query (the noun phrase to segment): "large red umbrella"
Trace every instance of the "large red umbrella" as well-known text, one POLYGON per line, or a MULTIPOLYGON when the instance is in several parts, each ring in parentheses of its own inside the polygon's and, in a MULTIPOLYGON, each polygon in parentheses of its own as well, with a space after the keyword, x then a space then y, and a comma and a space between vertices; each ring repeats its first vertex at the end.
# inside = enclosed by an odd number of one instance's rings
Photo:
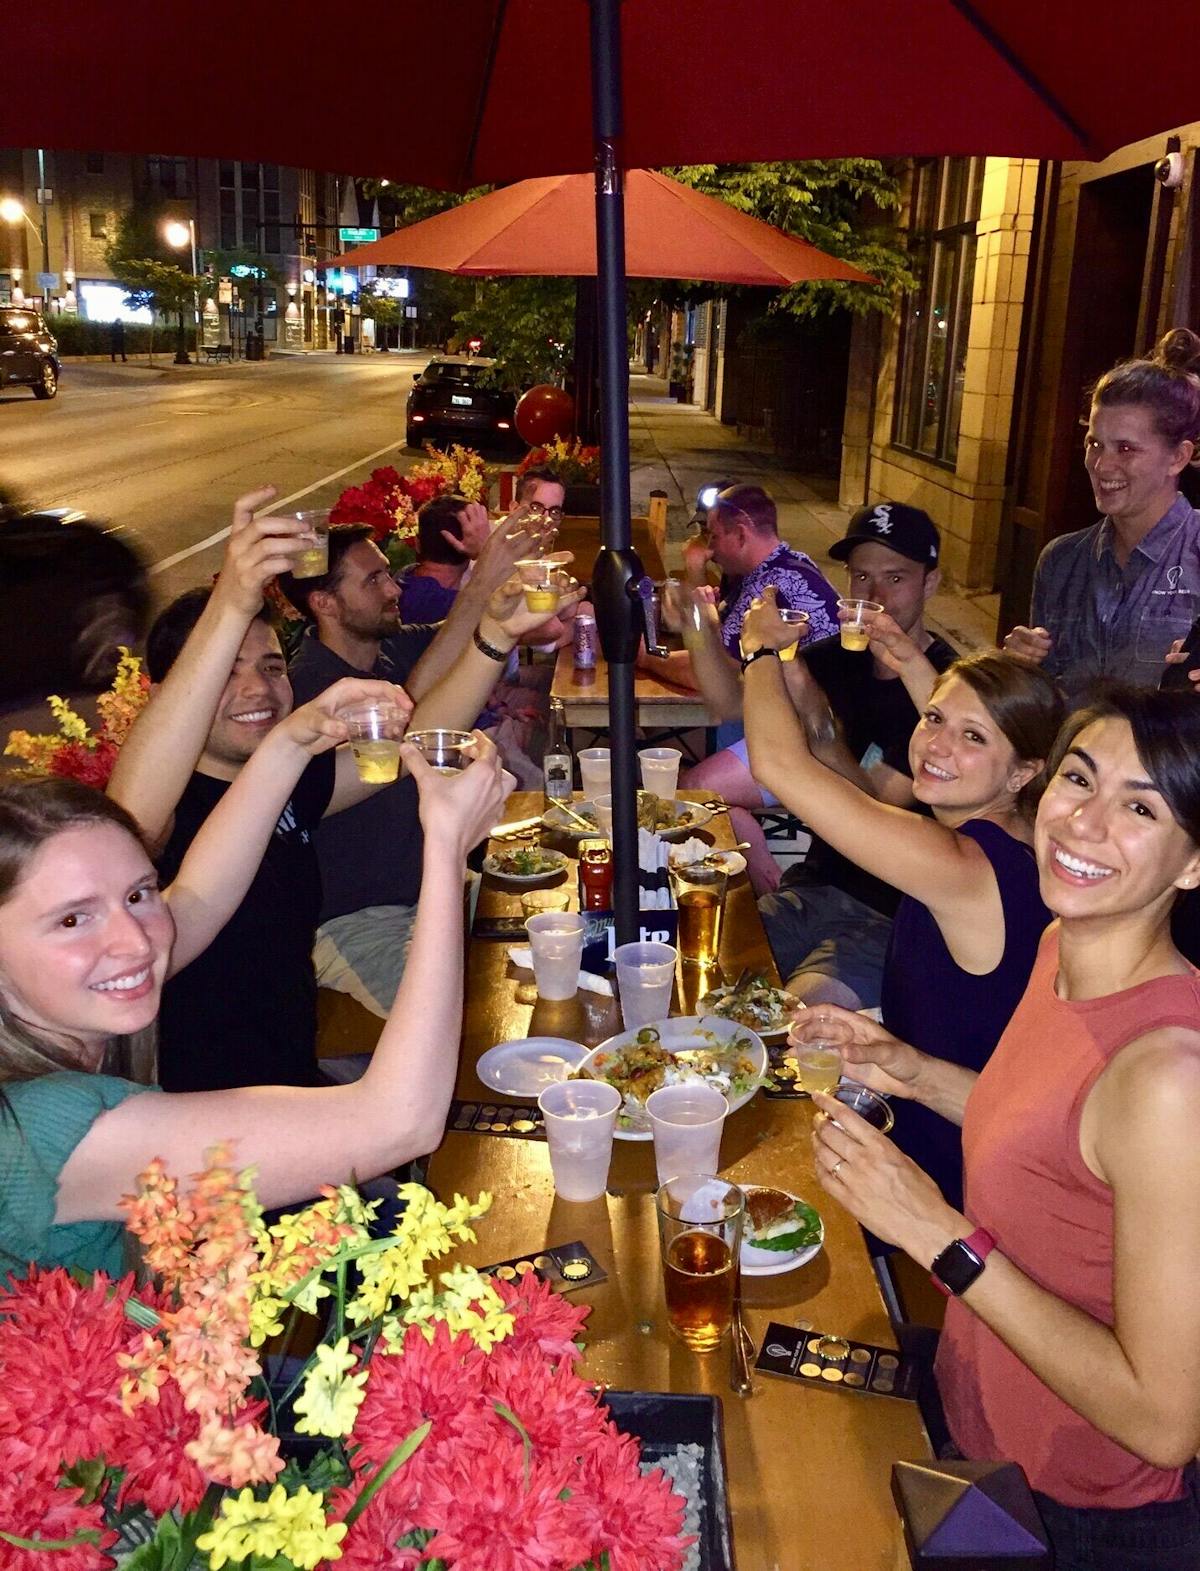
MULTIPOLYGON (((511 275, 590 276, 597 272, 595 193, 591 175, 569 175, 526 180, 435 215, 345 254, 340 260, 350 267, 398 265, 483 276, 511 275)), ((625 173, 626 275, 631 277, 697 279, 720 283, 779 287, 810 280, 872 281, 866 273, 804 241, 655 171, 632 170, 625 173)))
POLYGON ((641 569, 630 548, 622 169, 696 162, 926 153, 1091 158, 1195 117, 1198 95, 1191 52, 1194 0, 1161 0, 1152 17, 1122 0, 918 0, 624 0, 401 0, 371 16, 369 47, 330 48, 318 72, 301 57, 317 41, 338 39, 338 17, 317 0, 259 0, 229 50, 190 6, 126 0, 115 27, 111 7, 68 0, 24 29, 0 102, 0 143, 17 146, 176 152, 354 170, 461 189, 549 173, 595 170, 602 405, 602 551, 592 577, 602 641, 610 666, 617 930, 622 941, 637 934, 633 664, 639 634, 629 587, 641 569))

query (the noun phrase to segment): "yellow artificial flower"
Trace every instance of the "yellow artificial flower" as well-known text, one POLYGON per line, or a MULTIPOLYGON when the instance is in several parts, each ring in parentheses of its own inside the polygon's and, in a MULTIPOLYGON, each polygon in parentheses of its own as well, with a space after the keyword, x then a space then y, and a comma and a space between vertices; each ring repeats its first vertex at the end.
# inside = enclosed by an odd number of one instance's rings
POLYGON ((208 1555, 211 1571, 219 1571, 229 1561, 244 1561, 252 1555, 267 1559, 284 1556, 301 1571, 313 1571, 321 1560, 341 1558, 340 1544, 347 1531, 346 1524, 326 1522, 322 1495, 302 1486, 290 1497, 282 1484, 274 1486, 266 1500, 257 1500, 250 1488, 222 1499, 220 1514, 209 1529, 197 1539, 197 1549, 208 1555))
POLYGON ((13 756, 20 759, 38 772, 48 773, 51 761, 61 741, 61 737, 45 734, 33 734, 23 730, 15 730, 10 733, 4 752, 6 756, 13 756))
POLYGON ((48 704, 58 724, 62 736, 68 740, 84 742, 90 739, 89 729, 86 723, 70 706, 66 700, 56 695, 49 695, 48 704))
POLYGON ((350 1375, 357 1361, 356 1355, 349 1350, 348 1338, 342 1337, 335 1344, 318 1346, 305 1378, 303 1390, 294 1403, 296 1412, 304 1416, 295 1424, 298 1433, 336 1438, 347 1435, 352 1428, 365 1394, 364 1388, 368 1377, 366 1369, 350 1375))

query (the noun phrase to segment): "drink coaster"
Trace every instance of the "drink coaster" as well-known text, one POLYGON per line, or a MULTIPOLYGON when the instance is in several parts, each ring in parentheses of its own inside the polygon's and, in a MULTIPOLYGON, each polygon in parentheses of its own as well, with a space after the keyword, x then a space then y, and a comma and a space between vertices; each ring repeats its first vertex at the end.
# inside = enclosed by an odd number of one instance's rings
POLYGON ((558 1290, 565 1293, 592 1286, 607 1280, 607 1274, 584 1244, 577 1241, 565 1245, 548 1248, 493 1265, 479 1267, 481 1274, 494 1276, 503 1280, 515 1281, 531 1272, 558 1290))
POLYGON ((446 1127, 448 1132, 467 1132, 513 1138, 545 1141, 543 1113, 535 1103, 481 1102, 455 1099, 451 1103, 449 1116, 446 1127))
POLYGON ((794 1380, 806 1386, 917 1400, 919 1372, 916 1362, 893 1349, 860 1343, 847 1337, 770 1322, 755 1365, 761 1372, 794 1380))

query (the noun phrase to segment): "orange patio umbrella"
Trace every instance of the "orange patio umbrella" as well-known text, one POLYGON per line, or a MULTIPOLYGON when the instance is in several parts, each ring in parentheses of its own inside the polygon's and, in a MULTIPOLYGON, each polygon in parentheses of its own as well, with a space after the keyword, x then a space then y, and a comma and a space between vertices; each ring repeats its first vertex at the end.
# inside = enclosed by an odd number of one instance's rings
MULTIPOLYGON (((592 175, 570 175, 525 180, 436 215, 343 254, 343 265, 408 266, 477 276, 536 275, 588 277, 597 273, 595 188, 592 175)), ((652 170, 636 169, 625 172, 626 276, 704 280, 719 283, 784 287, 801 281, 830 280, 872 283, 870 276, 805 241, 652 170)))

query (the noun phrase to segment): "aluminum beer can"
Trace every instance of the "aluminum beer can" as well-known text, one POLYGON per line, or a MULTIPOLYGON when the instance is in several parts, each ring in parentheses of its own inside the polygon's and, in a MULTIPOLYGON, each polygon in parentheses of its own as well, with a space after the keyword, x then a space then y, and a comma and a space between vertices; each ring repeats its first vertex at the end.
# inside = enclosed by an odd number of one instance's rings
POLYGON ((576 616, 573 631, 573 651, 575 668, 585 670, 594 669, 597 663, 599 647, 598 633, 594 615, 583 613, 576 616))

